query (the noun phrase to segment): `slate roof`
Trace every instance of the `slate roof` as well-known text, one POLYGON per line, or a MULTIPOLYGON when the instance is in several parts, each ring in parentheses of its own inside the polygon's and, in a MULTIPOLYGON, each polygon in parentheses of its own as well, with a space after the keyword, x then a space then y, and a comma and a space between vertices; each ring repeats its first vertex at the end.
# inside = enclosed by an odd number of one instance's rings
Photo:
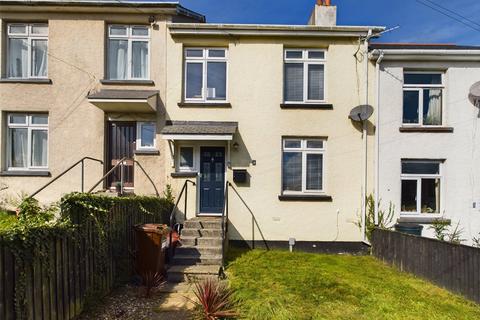
POLYGON ((138 100, 147 99, 159 93, 159 91, 155 90, 123 90, 107 89, 103 89, 95 93, 87 95, 88 99, 101 99, 108 100, 113 99, 138 100))
POLYGON ((370 50, 379 49, 389 50, 390 49, 406 49, 419 50, 417 49, 426 50, 480 50, 480 46, 475 46, 459 45, 444 43, 445 44, 439 43, 380 43, 372 43, 368 46, 370 50))
POLYGON ((233 135, 236 131, 238 126, 238 122, 228 122, 206 121, 167 121, 166 126, 162 129, 161 134, 190 134, 225 135, 230 134, 233 135))

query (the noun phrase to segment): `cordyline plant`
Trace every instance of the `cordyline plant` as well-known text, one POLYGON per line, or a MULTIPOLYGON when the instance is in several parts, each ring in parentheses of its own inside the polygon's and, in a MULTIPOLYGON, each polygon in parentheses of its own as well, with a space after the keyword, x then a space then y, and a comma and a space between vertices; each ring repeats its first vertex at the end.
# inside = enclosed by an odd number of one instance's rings
POLYGON ((153 272, 149 271, 142 275, 144 288, 145 290, 145 298, 150 298, 152 293, 154 289, 164 284, 165 282, 161 273, 157 272, 153 272))
POLYGON ((195 285, 194 293, 198 301, 193 301, 197 307, 199 319, 208 320, 212 320, 229 318, 233 318, 237 316, 237 314, 232 307, 232 292, 225 283, 211 278, 208 278, 201 282, 197 282, 195 285))

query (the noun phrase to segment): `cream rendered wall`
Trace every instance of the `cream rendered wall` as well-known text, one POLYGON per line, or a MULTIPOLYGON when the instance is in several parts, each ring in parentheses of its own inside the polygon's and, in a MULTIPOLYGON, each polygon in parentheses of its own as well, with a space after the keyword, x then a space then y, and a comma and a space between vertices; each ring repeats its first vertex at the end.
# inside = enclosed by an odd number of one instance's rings
MULTIPOLYGON (((59 13, 41 12, 33 14, 4 12, 0 15, 3 28, 0 36, 5 40, 5 26, 6 22, 29 21, 48 21, 49 29, 48 56, 48 77, 52 80, 52 84, 0 83, 0 111, 4 114, 10 111, 32 112, 33 111, 49 112, 49 170, 54 177, 84 156, 88 156, 104 160, 105 122, 108 115, 87 101, 86 94, 102 88, 160 90, 159 111, 149 116, 153 119, 160 119, 163 115, 163 99, 165 91, 165 21, 169 17, 159 17, 158 28, 151 29, 150 66, 151 79, 156 83, 152 86, 126 85, 101 85, 100 80, 104 78, 104 67, 106 44, 106 27, 108 23, 145 24, 148 20, 148 14, 115 14, 113 8, 110 14, 84 13, 59 13)), ((63 194, 80 190, 80 166, 63 177, 37 196, 41 202, 57 201, 63 194)), ((51 179, 47 177, 14 177, 0 176, 0 184, 6 184, 9 188, 1 193, 0 197, 16 197, 21 193, 31 193, 51 179)), ((159 191, 163 192, 164 180, 164 152, 157 156, 138 156, 137 158, 154 181, 159 191)), ((103 174, 103 168, 99 163, 87 162, 86 169, 86 189, 90 188, 103 174)), ((136 180, 136 193, 145 194, 154 194, 154 189, 137 167, 135 174, 136 180)), ((5 144, 5 120, 2 116, 2 129, 1 142, 5 144)), ((134 119, 139 115, 134 112, 124 115, 124 119, 134 119)), ((159 149, 163 151, 163 142, 158 135, 157 144, 159 149)), ((2 154, 2 170, 5 170, 5 158, 2 154)), ((5 45, 0 51, 5 53, 5 45)))
MULTIPOLYGON (((477 236, 480 231, 480 210, 478 204, 475 210, 472 203, 480 201, 480 141, 478 109, 469 102, 467 96, 471 85, 480 80, 480 64, 473 62, 441 62, 435 63, 415 62, 397 62, 383 61, 380 78, 381 84, 380 117, 380 169, 379 173, 380 197, 385 208, 390 201, 395 205, 397 218, 400 213, 401 186, 400 179, 402 158, 446 159, 443 165, 443 176, 441 196, 443 200, 443 207, 441 211, 444 217, 452 220, 452 226, 460 222, 460 227, 464 229, 463 238, 471 242, 472 237, 477 236), (404 68, 446 70, 445 77, 445 86, 444 111, 445 125, 455 128, 453 133, 404 133, 398 132, 402 122, 402 85, 404 68)), ((434 235, 428 225, 424 225, 424 235, 429 236, 434 235)))
MULTIPOLYGON (((363 239, 355 223, 360 215, 362 202, 363 153, 362 132, 347 118, 351 108, 365 102, 365 62, 357 63, 353 56, 358 48, 358 39, 345 40, 335 39, 274 39, 258 38, 203 39, 199 37, 168 39, 167 71, 168 77, 166 101, 167 120, 239 121, 239 129, 233 140, 240 144, 239 151, 231 150, 232 168, 247 168, 250 175, 250 185, 236 187, 254 213, 266 240, 287 240, 291 236, 300 241, 359 241, 363 239), (328 137, 327 144, 325 178, 326 193, 334 198, 332 202, 299 202, 279 201, 278 197, 281 193, 281 177, 282 137, 287 135, 328 137), (182 100, 183 62, 183 46, 224 46, 228 48, 228 100, 233 108, 181 108, 176 104, 182 100), (279 108, 283 98, 283 51, 285 47, 304 48, 327 48, 326 81, 328 102, 333 104, 334 110, 288 110, 279 108), (249 164, 251 160, 256 160, 256 165, 249 164)), ((252 239, 252 221, 249 213, 230 190, 230 239, 252 239)), ((195 216, 196 194, 189 185, 189 217, 195 216)), ((173 185, 177 195, 184 179, 168 177, 167 181, 173 185)), ((369 158, 373 159, 373 137, 369 131, 369 158)), ((372 188, 373 168, 370 164, 368 189, 372 188)), ((232 171, 228 169, 227 180, 232 181, 232 171)), ((173 172, 170 159, 165 167, 173 172)), ((261 240, 257 229, 253 238, 261 240)), ((374 69, 370 65, 370 71, 373 75, 374 69)), ((371 99, 374 91, 370 90, 371 99)))

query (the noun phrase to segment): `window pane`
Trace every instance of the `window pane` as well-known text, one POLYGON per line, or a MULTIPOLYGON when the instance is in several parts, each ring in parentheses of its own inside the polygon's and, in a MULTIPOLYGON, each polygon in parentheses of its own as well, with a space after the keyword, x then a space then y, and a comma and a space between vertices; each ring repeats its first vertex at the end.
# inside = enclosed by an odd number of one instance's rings
POLYGON ((308 140, 307 143, 307 148, 323 149, 323 141, 321 140, 308 140))
POLYGON ((306 157, 307 157, 306 178, 306 190, 322 190, 323 164, 323 154, 307 154, 306 157))
POLYGON ((207 100, 226 100, 226 62, 207 62, 207 100))
POLYGON ((154 147, 155 135, 156 130, 155 129, 155 124, 153 123, 143 123, 145 124, 141 124, 141 147, 148 147, 152 148, 154 147))
POLYGON ((9 39, 8 69, 8 77, 24 78, 28 77, 27 76, 28 50, 28 46, 27 39, 9 39))
POLYGON ((147 78, 148 68, 148 42, 142 41, 133 41, 132 44, 132 78, 139 78, 143 79, 147 78))
POLYGON ((148 36, 149 34, 149 29, 146 27, 133 27, 132 30, 132 35, 135 36, 148 36))
POLYGON ((203 74, 203 63, 187 63, 186 78, 186 98, 202 98, 203 74))
POLYGON ((188 147, 188 148, 182 147, 184 148, 180 148, 180 167, 193 168, 193 148, 188 147))
POLYGON ((404 91, 403 94, 403 123, 419 123, 419 91, 404 91))
POLYGON ((298 152, 283 152, 283 169, 282 171, 283 191, 302 191, 302 153, 298 152))
POLYGON ((285 63, 285 67, 284 74, 285 77, 284 82, 284 89, 285 101, 303 101, 303 76, 304 72, 302 63, 285 63))
POLYGON ((417 204, 416 200, 417 194, 417 180, 402 180, 401 201, 401 211, 404 212, 417 212, 417 204))
POLYGON ((32 156, 31 165, 35 167, 47 167, 47 158, 48 138, 48 134, 46 130, 33 130, 32 133, 31 152, 32 156))
POLYGON ((9 118, 10 118, 9 121, 10 124, 26 124, 27 120, 26 119, 26 115, 21 115, 11 114, 9 118))
POLYGON ((26 34, 27 32, 27 27, 24 25, 10 25, 9 28, 9 33, 12 34, 26 34))
POLYGON ((225 50, 223 49, 210 49, 208 52, 209 57, 225 57, 225 50))
POLYGON ((440 163, 436 162, 423 162, 407 161, 403 161, 402 164, 402 174, 439 174, 440 172, 440 163))
POLYGON ((423 125, 442 125, 442 89, 424 89, 423 94, 423 125))
POLYGON ((28 129, 24 128, 19 129, 10 129, 10 167, 20 168, 27 167, 27 156, 28 152, 27 148, 28 140, 28 129))
POLYGON ((48 123, 48 115, 33 115, 31 118, 31 120, 32 124, 37 125, 47 125, 48 123))
POLYGON ((303 55, 302 51, 287 51, 286 54, 286 58, 293 59, 301 59, 303 55))
POLYGON ((32 71, 32 76, 37 77, 47 77, 47 40, 32 40, 32 48, 31 59, 32 67, 31 73, 32 71))
POLYGON ((32 31, 30 32, 33 34, 39 34, 44 35, 48 34, 48 25, 33 25, 31 28, 32 31))
POLYGON ((421 184, 421 213, 439 213, 440 203, 440 179, 422 179, 421 184))
POLYGON ((124 26, 110 26, 110 35, 115 36, 126 36, 127 34, 127 28, 124 26))
POLYGON ((285 148, 300 148, 301 146, 301 140, 285 140, 284 145, 285 148))
POLYGON ((308 58, 311 59, 324 59, 325 57, 325 53, 321 51, 309 51, 308 54, 308 58))
POLYGON ((203 50, 201 49, 187 49, 186 52, 186 57, 203 57, 203 50))
POLYGON ((437 74, 415 73, 405 73, 404 76, 404 83, 407 84, 422 84, 426 85, 435 84, 442 84, 442 76, 441 74, 437 74))
POLYGON ((108 52, 109 50, 108 59, 108 75, 109 79, 126 79, 127 77, 128 48, 128 40, 110 40, 109 45, 108 52))
POLYGON ((308 100, 324 100, 324 65, 308 65, 308 100))

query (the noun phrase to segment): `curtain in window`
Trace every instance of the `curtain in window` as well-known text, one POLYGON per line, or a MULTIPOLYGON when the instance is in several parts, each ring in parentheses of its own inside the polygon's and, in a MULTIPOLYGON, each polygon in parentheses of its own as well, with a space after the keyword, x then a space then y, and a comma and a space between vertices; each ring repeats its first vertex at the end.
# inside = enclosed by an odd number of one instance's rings
POLYGON ((24 78, 28 77, 27 71, 28 57, 28 43, 27 39, 9 39, 8 69, 8 76, 11 77, 24 78))
POLYGON ((140 41, 133 41, 132 44, 132 78, 139 78, 143 79, 147 78, 148 68, 148 42, 140 41))
POLYGON ((298 152, 283 152, 283 168, 282 172, 283 190, 286 191, 302 191, 302 153, 298 152))
POLYGON ((424 118, 424 125, 441 125, 442 121, 442 89, 424 89, 424 104, 423 108, 424 118))
POLYGON ((32 130, 31 153, 32 154, 31 165, 35 167, 46 167, 47 165, 48 143, 47 139, 48 135, 47 131, 43 130, 32 130))
POLYGON ((10 167, 23 168, 27 167, 28 160, 27 159, 28 129, 24 128, 20 128, 16 129, 10 129, 10 140, 11 138, 10 145, 10 167))
POLYGON ((186 69, 186 98, 202 98, 203 76, 203 63, 187 63, 186 69))
POLYGON ((307 154, 306 157, 307 157, 306 178, 306 190, 322 190, 322 183, 323 161, 323 154, 307 154))
POLYGON ((303 101, 303 78, 304 72, 302 63, 285 63, 284 78, 284 95, 285 93, 284 101, 303 101))
POLYGON ((32 53, 31 60, 32 68, 32 76, 37 77, 47 77, 47 40, 32 40, 32 53))
POLYGON ((308 100, 324 100, 324 65, 310 64, 308 67, 308 100))
POLYGON ((207 100, 226 100, 226 62, 207 62, 207 100))
POLYGON ((126 79, 127 77, 128 48, 128 41, 124 40, 109 40, 108 57, 108 71, 109 79, 126 79))

